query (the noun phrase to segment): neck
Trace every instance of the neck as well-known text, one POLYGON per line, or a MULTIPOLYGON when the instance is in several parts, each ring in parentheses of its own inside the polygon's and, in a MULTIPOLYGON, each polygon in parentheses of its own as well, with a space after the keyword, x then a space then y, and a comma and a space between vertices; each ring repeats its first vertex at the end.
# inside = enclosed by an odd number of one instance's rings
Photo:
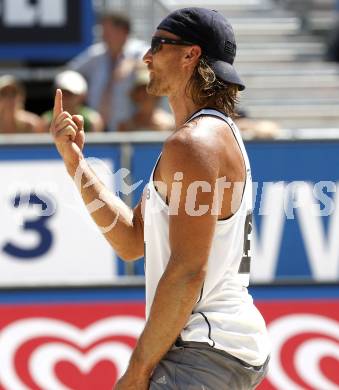
POLYGON ((197 111, 202 108, 194 103, 191 98, 187 97, 185 91, 181 91, 181 92, 174 95, 170 95, 168 98, 169 100, 169 104, 173 113, 175 120, 176 129, 181 128, 190 117, 197 111))

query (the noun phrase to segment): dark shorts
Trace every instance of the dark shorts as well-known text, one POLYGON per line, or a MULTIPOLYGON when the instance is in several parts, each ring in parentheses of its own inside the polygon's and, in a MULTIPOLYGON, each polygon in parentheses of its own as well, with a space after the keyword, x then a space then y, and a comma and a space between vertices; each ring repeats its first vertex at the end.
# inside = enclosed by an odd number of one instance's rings
POLYGON ((149 390, 248 390, 253 389, 262 381, 266 374, 269 359, 266 360, 265 364, 259 367, 253 367, 225 352, 211 347, 207 343, 189 342, 180 342, 175 345, 164 357, 157 366, 153 373, 150 384, 149 390))

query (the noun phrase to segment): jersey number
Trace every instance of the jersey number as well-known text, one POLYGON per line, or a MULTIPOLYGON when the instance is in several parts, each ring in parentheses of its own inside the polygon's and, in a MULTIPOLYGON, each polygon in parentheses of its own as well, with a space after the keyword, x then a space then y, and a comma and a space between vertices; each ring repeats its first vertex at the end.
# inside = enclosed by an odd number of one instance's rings
POLYGON ((244 238, 243 251, 243 255, 239 268, 238 272, 241 274, 249 274, 250 272, 250 264, 251 258, 250 254, 251 244, 252 220, 252 213, 248 214, 247 214, 244 227, 244 238))

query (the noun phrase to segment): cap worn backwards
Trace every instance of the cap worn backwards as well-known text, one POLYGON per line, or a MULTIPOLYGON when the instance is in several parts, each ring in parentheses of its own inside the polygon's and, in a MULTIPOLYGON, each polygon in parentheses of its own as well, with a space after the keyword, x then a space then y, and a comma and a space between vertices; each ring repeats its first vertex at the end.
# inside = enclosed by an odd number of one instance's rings
POLYGON ((236 42, 232 26, 223 15, 216 11, 197 7, 190 7, 177 10, 168 15, 158 26, 157 29, 165 30, 179 36, 182 39, 191 42, 200 46, 203 54, 207 57, 209 65, 213 70, 218 78, 226 82, 238 85, 239 90, 245 89, 244 83, 242 82, 233 65, 236 54, 236 42))

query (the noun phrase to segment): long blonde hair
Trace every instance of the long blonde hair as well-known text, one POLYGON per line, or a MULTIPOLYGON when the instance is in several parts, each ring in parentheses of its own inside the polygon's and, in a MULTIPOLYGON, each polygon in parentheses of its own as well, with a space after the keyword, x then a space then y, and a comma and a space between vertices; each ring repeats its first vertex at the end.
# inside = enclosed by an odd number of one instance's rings
POLYGON ((194 103, 201 107, 208 107, 215 108, 222 111, 232 118, 235 114, 235 105, 237 102, 238 90, 239 90, 237 85, 225 82, 217 78, 214 72, 208 64, 208 58, 202 56, 199 61, 186 87, 186 92, 189 97, 191 97, 194 103))

